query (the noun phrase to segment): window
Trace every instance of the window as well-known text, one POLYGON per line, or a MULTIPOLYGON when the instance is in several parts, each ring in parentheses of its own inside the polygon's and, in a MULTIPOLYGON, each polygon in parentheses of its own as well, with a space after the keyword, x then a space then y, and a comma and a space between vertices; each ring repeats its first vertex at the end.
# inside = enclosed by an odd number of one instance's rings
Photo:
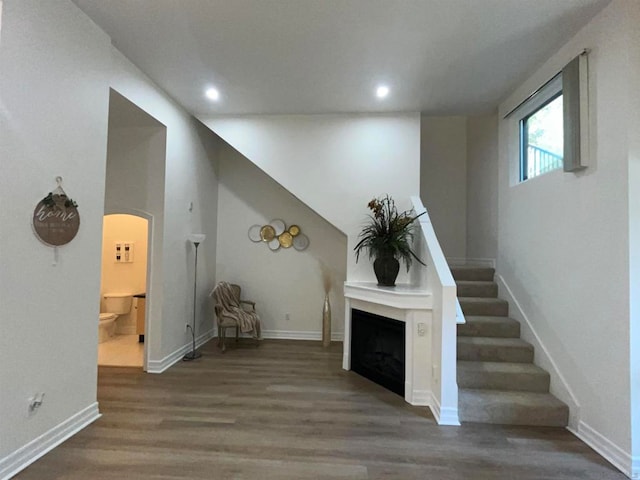
POLYGON ((521 157, 520 180, 523 181, 553 170, 563 167, 563 99, 562 92, 558 92, 537 109, 520 120, 520 137, 521 157))
POLYGON ((564 131, 563 108, 563 82, 562 75, 558 74, 523 102, 513 113, 512 119, 517 126, 518 157, 519 163, 517 181, 521 182, 563 167, 564 131))
POLYGON ((589 140, 588 136, 589 118, 587 49, 565 66, 561 71, 505 115, 505 119, 509 118, 509 156, 512 160, 510 172, 510 184, 515 184, 561 168, 566 172, 577 172, 587 167, 582 161, 589 157, 589 140))

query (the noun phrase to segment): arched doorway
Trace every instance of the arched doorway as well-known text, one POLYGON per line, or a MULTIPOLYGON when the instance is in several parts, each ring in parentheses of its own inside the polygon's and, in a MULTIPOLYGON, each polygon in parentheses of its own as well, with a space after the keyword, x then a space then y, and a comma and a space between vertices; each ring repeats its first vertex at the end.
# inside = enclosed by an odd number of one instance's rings
POLYGON ((98 364, 103 366, 142 367, 146 372, 148 359, 147 344, 152 335, 153 328, 149 325, 149 313, 152 302, 151 283, 153 263, 151 259, 152 243, 153 216, 146 212, 122 208, 119 212, 106 212, 103 222, 103 236, 100 307, 101 317, 99 329, 98 364))

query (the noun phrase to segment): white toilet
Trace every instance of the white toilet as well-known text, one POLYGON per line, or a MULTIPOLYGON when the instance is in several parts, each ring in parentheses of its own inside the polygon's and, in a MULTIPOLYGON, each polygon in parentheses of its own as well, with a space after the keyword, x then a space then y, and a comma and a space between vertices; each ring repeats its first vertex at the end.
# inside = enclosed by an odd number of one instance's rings
POLYGON ((114 334, 116 327, 116 323, 115 322, 119 315, 127 314, 131 311, 132 299, 133 298, 132 294, 124 293, 108 293, 104 295, 104 306, 105 312, 99 314, 99 344, 108 341, 114 334))

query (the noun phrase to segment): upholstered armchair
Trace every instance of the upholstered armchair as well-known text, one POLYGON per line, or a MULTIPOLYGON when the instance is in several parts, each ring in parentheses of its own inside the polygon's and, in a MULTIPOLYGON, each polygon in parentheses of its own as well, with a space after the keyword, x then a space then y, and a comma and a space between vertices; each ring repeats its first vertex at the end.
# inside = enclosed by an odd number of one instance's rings
POLYGON ((257 340, 261 339, 261 332, 260 319, 255 310, 255 302, 241 299, 241 287, 236 284, 230 284, 226 282, 220 282, 210 294, 214 299, 214 308, 216 316, 218 329, 218 344, 222 351, 226 352, 226 330, 229 328, 235 328, 236 343, 239 337, 239 333, 251 333, 253 337, 257 340))

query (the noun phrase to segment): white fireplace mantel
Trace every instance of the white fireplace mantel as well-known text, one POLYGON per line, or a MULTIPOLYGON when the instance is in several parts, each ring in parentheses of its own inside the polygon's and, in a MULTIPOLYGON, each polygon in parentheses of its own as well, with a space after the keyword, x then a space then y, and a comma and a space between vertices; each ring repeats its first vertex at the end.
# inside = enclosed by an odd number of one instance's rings
POLYGON ((345 306, 345 320, 343 370, 351 370, 351 310, 355 309, 405 322, 405 400, 412 405, 432 406, 432 383, 431 344, 433 303, 431 293, 423 288, 418 288, 405 284, 399 284, 394 287, 380 287, 371 282, 346 282, 344 286, 345 306))
POLYGON ((394 287, 381 287, 372 282, 346 282, 344 288, 345 297, 404 310, 409 309, 423 310, 427 309, 432 310, 432 297, 429 291, 412 286, 408 284, 399 284, 394 287))

